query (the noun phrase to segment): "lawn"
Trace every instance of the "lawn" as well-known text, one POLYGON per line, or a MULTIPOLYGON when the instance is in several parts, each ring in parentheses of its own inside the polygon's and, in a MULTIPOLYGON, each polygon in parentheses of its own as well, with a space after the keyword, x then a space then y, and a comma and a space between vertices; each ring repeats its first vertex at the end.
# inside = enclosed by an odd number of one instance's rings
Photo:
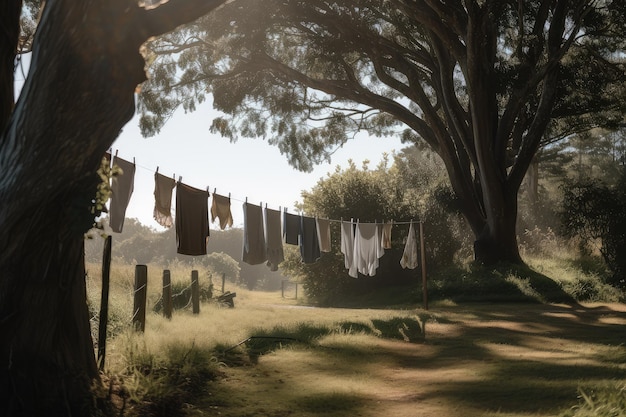
MULTIPOLYGON (((419 302, 402 310, 315 308, 300 305, 298 300, 280 298, 280 293, 251 292, 236 288, 235 308, 224 308, 211 303, 202 304, 199 316, 186 311, 176 311, 171 321, 149 312, 144 335, 126 329, 111 336, 107 350, 107 374, 121 380, 128 395, 123 415, 212 416, 338 416, 412 416, 624 416, 626 377, 626 305, 616 303, 574 304, 507 303, 502 304, 438 302, 423 310, 419 302)), ((125 305, 117 294, 118 312, 125 305)))

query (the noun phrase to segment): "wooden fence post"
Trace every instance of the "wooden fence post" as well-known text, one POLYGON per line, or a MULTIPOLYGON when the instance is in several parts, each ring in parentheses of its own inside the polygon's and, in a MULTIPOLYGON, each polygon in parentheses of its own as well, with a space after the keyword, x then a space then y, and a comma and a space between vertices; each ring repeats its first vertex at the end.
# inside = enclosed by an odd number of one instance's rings
POLYGON ((192 310, 193 314, 199 314, 200 309, 199 306, 199 292, 198 271, 196 270, 192 270, 191 283, 192 306, 192 310))
POLYGON ((281 298, 284 298, 284 288, 285 280, 282 280, 281 283, 281 298))
POLYGON ((134 328, 139 331, 144 332, 145 330, 146 303, 147 293, 147 265, 136 265, 135 272, 134 299, 133 316, 132 320, 134 328))
POLYGON ((222 295, 225 291, 225 273, 222 273, 222 289, 221 287, 222 295))
POLYGON ((103 249, 102 272, 102 278, 101 301, 99 317, 98 348, 98 363, 100 371, 104 371, 106 350, 106 343, 108 320, 108 306, 109 294, 110 272, 111 256, 112 240, 112 236, 108 235, 105 240, 103 249))
POLYGON ((163 270, 163 277, 162 300, 163 312, 164 316, 168 319, 172 319, 172 308, 173 310, 172 301, 172 295, 171 276, 169 270, 163 270))

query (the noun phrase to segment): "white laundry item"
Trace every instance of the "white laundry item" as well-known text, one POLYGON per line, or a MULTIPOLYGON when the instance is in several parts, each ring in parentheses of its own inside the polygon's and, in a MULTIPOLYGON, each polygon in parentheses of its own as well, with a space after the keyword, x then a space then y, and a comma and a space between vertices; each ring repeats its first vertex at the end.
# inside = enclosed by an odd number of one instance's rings
POLYGON ((374 276, 379 265, 379 258, 385 254, 381 244, 380 235, 378 232, 378 225, 375 223, 357 223, 356 228, 354 247, 354 257, 353 261, 356 266, 357 271, 364 275, 370 276, 374 276))
POLYGON ((345 268, 349 270, 349 275, 355 277, 356 273, 356 269, 353 275, 350 271, 353 266, 354 240, 353 222, 341 221, 341 251, 344 256, 344 260, 345 268))
POLYGON ((417 242, 414 229, 413 222, 411 222, 403 254, 400 263, 403 268, 415 269, 418 265, 418 257, 417 242))

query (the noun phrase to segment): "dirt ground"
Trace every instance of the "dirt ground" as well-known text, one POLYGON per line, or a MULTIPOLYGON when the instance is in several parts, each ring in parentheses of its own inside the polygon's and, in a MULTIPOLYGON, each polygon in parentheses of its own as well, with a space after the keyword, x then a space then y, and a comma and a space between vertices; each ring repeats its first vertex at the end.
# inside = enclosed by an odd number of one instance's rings
POLYGON ((428 311, 416 310, 416 316, 425 323, 425 340, 414 342, 382 338, 371 335, 340 334, 323 338, 316 346, 290 346, 261 356, 256 363, 236 366, 224 364, 222 378, 212 383, 210 396, 193 410, 198 415, 218 415, 230 417, 337 416, 390 417, 507 416, 555 416, 576 405, 580 387, 626 380, 626 306, 621 304, 564 305, 514 304, 500 305, 472 304, 459 306, 435 307, 428 311))

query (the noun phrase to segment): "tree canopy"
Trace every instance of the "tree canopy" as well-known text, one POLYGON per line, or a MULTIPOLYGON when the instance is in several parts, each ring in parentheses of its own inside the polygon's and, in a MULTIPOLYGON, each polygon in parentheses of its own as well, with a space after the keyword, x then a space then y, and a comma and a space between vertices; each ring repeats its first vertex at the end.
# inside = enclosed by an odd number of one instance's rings
POLYGON ((156 133, 176 107, 191 111, 211 93, 214 107, 225 115, 212 121, 212 129, 234 140, 239 136, 260 136, 279 147, 294 166, 306 171, 362 129, 379 136, 398 134, 408 143, 425 143, 442 158, 465 216, 477 237, 477 257, 487 261, 519 260, 515 234, 517 192, 533 157, 542 144, 597 126, 612 126, 622 120, 625 74, 623 61, 626 6, 621 1, 567 0, 508 1, 350 0, 341 1, 259 0, 244 2, 233 1, 209 17, 149 43, 146 54, 151 79, 143 85, 139 107, 143 114, 141 125, 144 134, 156 133))

